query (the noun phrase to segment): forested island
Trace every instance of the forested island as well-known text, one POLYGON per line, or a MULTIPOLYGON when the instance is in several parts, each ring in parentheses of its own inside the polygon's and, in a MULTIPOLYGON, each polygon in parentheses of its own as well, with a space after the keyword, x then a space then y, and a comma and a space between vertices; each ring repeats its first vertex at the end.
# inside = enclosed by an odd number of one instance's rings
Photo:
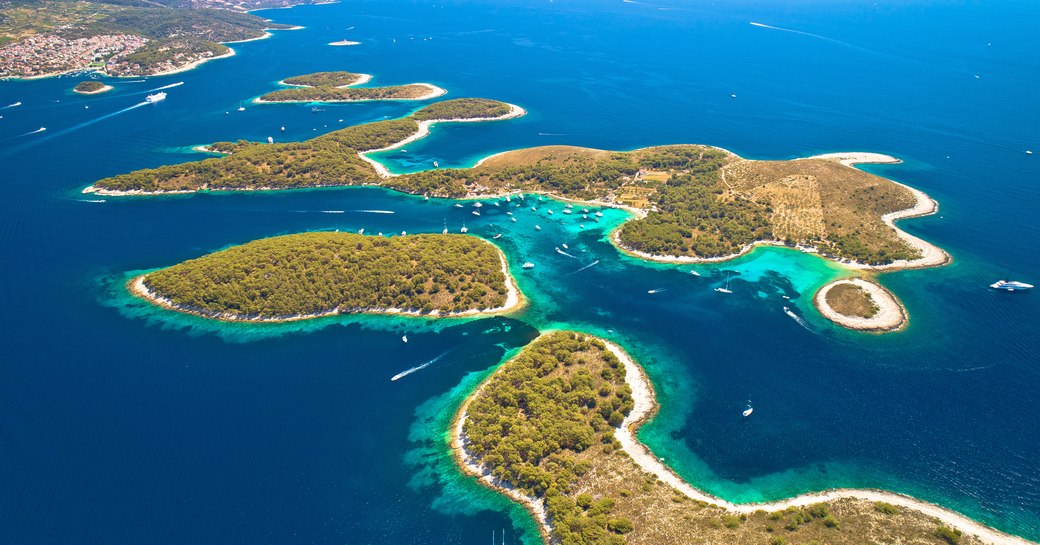
POLYGON ((93 80, 79 82, 73 89, 73 91, 79 94, 89 95, 102 93, 113 89, 114 88, 101 82, 93 80))
POLYGON ((134 293, 150 301, 175 310, 223 320, 280 321, 349 313, 404 313, 434 315, 452 315, 512 309, 519 303, 519 296, 506 267, 505 258, 495 246, 474 236, 430 234, 385 237, 335 232, 311 232, 263 239, 236 246, 142 275, 130 283, 134 293))
POLYGON ((497 369, 462 405, 452 431, 452 443, 460 465, 487 485, 525 503, 542 528, 546 542, 567 545, 615 545, 702 544, 775 545, 823 543, 961 545, 1013 539, 952 512, 908 497, 879 491, 847 490, 803 496, 769 504, 735 505, 708 496, 680 480, 634 438, 634 429, 654 412, 653 392, 637 364, 616 346, 582 333, 559 331, 542 335, 497 369))
MULTIPOLYGON (((0 3, 0 77, 39 77, 76 71, 93 70, 116 76, 152 75, 179 70, 206 60, 230 54, 230 49, 221 43, 254 39, 266 36, 266 30, 290 28, 247 13, 229 3, 210 0, 113 0, 103 1, 5 0, 0 3)), ((291 5, 302 2, 271 2, 264 0, 257 5, 291 5)))
POLYGON ((355 87, 370 80, 370 75, 339 71, 335 72, 320 72, 288 78, 279 83, 295 87, 290 89, 283 89, 265 94, 256 100, 261 103, 282 102, 347 102, 389 100, 423 100, 442 95, 447 91, 433 85, 422 83, 377 87, 355 87))
POLYGON ((358 153, 388 148, 421 135, 421 123, 446 119, 465 120, 501 118, 510 114, 510 104, 484 99, 455 99, 426 106, 405 118, 352 126, 300 143, 266 144, 245 142, 213 144, 212 149, 230 152, 232 156, 133 172, 98 181, 85 191, 119 195, 209 190, 270 189, 356 185, 378 185, 410 193, 449 197, 477 196, 529 191, 634 208, 640 217, 623 225, 612 237, 618 246, 643 258, 685 261, 724 259, 747 251, 756 243, 782 244, 867 266, 935 266, 949 259, 941 250, 894 228, 893 219, 934 212, 934 202, 913 189, 852 167, 841 157, 824 157, 783 161, 749 161, 719 148, 697 145, 659 146, 624 153, 565 146, 537 147, 498 154, 469 169, 439 169, 392 177, 358 153))

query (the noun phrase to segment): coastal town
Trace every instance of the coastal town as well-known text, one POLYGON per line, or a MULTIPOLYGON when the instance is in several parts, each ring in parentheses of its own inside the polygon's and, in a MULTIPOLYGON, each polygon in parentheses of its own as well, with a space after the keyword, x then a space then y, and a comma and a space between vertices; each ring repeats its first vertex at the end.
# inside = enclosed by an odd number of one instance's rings
POLYGON ((17 77, 28 78, 45 76, 63 73, 91 70, 105 70, 110 67, 125 67, 126 63, 120 60, 126 56, 136 51, 149 41, 145 38, 131 34, 101 35, 85 38, 67 39, 54 34, 43 34, 27 38, 0 48, 0 77, 17 77))

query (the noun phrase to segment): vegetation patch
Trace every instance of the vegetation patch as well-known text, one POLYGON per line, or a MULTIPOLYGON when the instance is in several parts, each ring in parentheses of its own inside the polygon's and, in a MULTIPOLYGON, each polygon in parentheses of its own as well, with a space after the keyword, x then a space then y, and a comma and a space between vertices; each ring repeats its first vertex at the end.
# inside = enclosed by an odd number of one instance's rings
POLYGON ((178 309, 213 317, 232 319, 280 319, 337 312, 344 313, 397 309, 426 313, 455 313, 501 307, 507 300, 507 280, 502 271, 502 259, 497 248, 479 238, 460 235, 415 235, 386 238, 335 232, 314 232, 263 239, 233 247, 147 274, 142 282, 153 294, 169 301, 178 309))
POLYGON ((837 283, 826 292, 826 302, 834 311, 846 316, 865 318, 873 318, 879 310, 869 293, 860 287, 849 283, 837 283))

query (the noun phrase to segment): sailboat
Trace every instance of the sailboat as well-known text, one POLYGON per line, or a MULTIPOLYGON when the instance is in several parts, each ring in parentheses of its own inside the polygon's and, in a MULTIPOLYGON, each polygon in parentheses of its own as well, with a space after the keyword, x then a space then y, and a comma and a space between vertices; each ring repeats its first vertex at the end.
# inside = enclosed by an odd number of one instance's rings
POLYGON ((730 279, 728 276, 725 287, 718 287, 713 290, 720 293, 728 294, 732 294, 734 292, 730 288, 731 286, 730 279))

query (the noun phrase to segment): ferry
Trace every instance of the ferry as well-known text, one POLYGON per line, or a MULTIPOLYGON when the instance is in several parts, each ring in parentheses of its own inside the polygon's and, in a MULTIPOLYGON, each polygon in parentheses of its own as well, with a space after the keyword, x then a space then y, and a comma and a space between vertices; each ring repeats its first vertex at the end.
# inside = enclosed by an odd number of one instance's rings
POLYGON ((1018 291, 1022 291, 1030 289, 1034 287, 1033 285, 1017 281, 1006 280, 1001 280, 989 286, 994 289, 1009 291, 1011 292, 1018 291))
POLYGON ((159 92, 154 94, 150 94, 146 96, 145 100, 149 103, 155 103, 166 99, 167 95, 165 92, 159 92))
POLYGON ((532 269, 536 266, 531 262, 525 262, 522 266, 523 269, 532 269))

